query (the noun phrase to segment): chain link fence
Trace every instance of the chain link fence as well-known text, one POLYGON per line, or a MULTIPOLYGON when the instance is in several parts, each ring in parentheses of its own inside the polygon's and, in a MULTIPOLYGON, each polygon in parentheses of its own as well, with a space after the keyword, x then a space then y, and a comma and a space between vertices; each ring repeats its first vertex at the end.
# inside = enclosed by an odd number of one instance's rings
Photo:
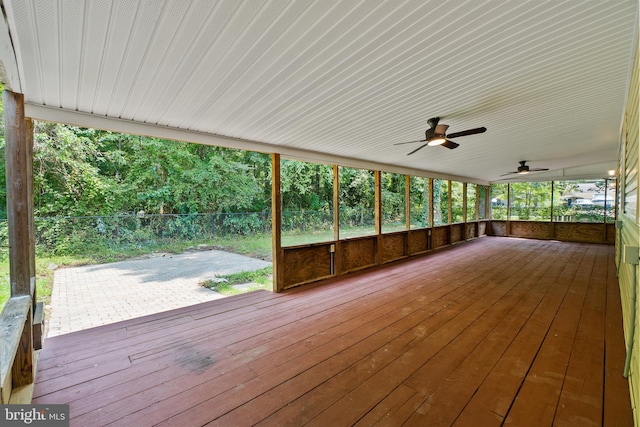
MULTIPOLYGON (((108 216, 89 216, 47 217, 35 218, 35 238, 37 251, 60 255, 84 253, 98 247, 114 250, 182 242, 209 240, 217 238, 242 237, 271 233, 271 211, 262 212, 190 214, 164 214, 126 213, 108 216)), ((331 228, 333 219, 332 213, 323 211, 284 211, 282 217, 282 228, 284 232, 310 232, 331 228)), ((8 257, 8 231, 6 219, 0 219, 0 259, 8 257)))

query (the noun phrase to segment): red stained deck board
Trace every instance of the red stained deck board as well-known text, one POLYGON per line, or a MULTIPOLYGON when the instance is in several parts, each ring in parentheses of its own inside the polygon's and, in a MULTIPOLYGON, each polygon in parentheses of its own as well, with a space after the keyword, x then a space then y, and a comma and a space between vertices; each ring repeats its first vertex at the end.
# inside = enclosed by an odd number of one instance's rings
POLYGON ((37 403, 70 403, 71 425, 254 425, 425 425, 470 425, 500 425, 505 415, 515 417, 524 402, 537 408, 554 407, 554 416, 536 420, 543 425, 575 421, 576 410, 593 417, 594 407, 604 412, 605 425, 625 425, 631 418, 627 384, 618 378, 625 357, 612 246, 487 237, 413 259, 275 294, 264 292, 233 297, 53 338, 40 356, 37 403), (564 365, 564 373, 552 376, 556 387, 541 397, 531 376, 546 368, 558 373, 564 365), (582 400, 600 399, 587 409, 582 400), (624 401, 608 403, 608 398, 624 401))
MULTIPOLYGON (((421 365, 420 359, 414 364, 407 363, 407 359, 399 357, 403 352, 383 348, 380 354, 375 353, 335 376, 298 401, 287 406, 280 416, 289 413, 288 418, 292 418, 298 412, 300 417, 315 407, 316 412, 308 416, 314 416, 332 403, 332 406, 312 421, 312 425, 332 425, 338 418, 345 422, 356 421, 370 409, 371 405, 384 397, 387 390, 404 381, 405 385, 413 386, 407 380, 421 365), (395 356, 395 360, 389 360, 386 366, 382 362, 395 356), (396 383, 391 383, 390 379, 395 379, 396 383), (336 396, 341 397, 336 402, 336 396), (369 380, 363 381, 370 376, 369 380)), ((485 295, 464 295, 457 302, 459 307, 464 307, 463 298, 472 297, 466 310, 458 313, 458 319, 453 318, 445 325, 448 327, 456 322, 464 328, 476 318, 480 306, 486 306, 488 311, 494 308, 493 289, 485 295), (465 317, 465 312, 471 314, 465 317)), ((428 340, 432 330, 426 322, 409 331, 408 336, 416 335, 426 342, 419 345, 435 349, 439 348, 428 340)), ((424 351, 415 351, 409 346, 405 346, 404 351, 427 356, 430 350, 424 351)), ((516 274, 510 278, 510 285, 514 285, 525 278, 516 274)), ((274 415, 264 421, 277 424, 282 420, 274 415)), ((503 301, 502 306, 510 307, 511 303, 503 301)), ((455 337, 454 333, 447 336, 455 337)), ((487 278, 494 279, 493 275, 487 278)))

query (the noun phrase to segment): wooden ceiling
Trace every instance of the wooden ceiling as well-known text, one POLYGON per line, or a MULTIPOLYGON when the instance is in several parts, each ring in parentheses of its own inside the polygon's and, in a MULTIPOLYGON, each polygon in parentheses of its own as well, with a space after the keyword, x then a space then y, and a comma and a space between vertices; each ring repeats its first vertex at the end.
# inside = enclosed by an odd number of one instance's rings
POLYGON ((463 179, 472 182, 494 182, 526 160, 532 168, 545 167, 551 171, 529 175, 536 179, 606 176, 607 170, 615 168, 632 62, 638 39, 638 0, 539 1, 419 0, 394 1, 228 0, 2 0, 10 43, 5 43, 14 54, 20 91, 25 94, 28 115, 36 118, 204 143, 281 153, 293 158, 463 179), (451 133, 485 125, 487 133, 457 138, 460 148, 427 147, 411 156, 406 156, 416 145, 393 145, 399 142, 422 139, 430 117, 440 116, 451 133))

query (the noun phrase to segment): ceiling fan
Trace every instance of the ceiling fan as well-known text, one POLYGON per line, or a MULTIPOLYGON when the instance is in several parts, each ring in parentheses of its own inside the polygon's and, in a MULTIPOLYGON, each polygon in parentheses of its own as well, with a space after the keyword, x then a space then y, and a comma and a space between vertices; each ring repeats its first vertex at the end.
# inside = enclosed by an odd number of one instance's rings
POLYGON ((447 135, 446 132, 449 126, 442 124, 438 124, 440 119, 439 117, 428 119, 429 128, 425 133, 425 139, 421 140, 398 143, 393 145, 399 145, 420 142, 426 142, 416 149, 407 154, 410 155, 418 151, 426 146, 432 146, 441 145, 447 148, 452 149, 458 148, 459 144, 449 139, 486 132, 485 126, 454 133, 447 135))
POLYGON ((500 176, 504 176, 514 174, 527 174, 530 172, 546 171, 550 169, 546 168, 535 168, 531 169, 527 164, 526 166, 526 160, 524 161, 519 161, 520 165, 517 169, 517 171, 514 171, 503 174, 500 176))

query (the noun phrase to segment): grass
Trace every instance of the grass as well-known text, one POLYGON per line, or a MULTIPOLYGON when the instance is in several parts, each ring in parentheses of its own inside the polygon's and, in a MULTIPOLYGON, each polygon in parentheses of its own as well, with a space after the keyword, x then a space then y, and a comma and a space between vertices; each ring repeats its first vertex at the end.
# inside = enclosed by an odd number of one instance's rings
MULTIPOLYGON (((138 257, 158 252, 181 253, 190 248, 205 245, 214 248, 270 261, 272 247, 270 234, 265 235, 224 237, 206 240, 163 242, 153 244, 114 248, 107 245, 93 246, 80 255, 55 255, 39 251, 36 255, 36 283, 38 300, 49 305, 51 297, 54 273, 57 268, 99 264, 124 260, 138 257)), ((0 311, 10 296, 10 268, 8 259, 0 260, 0 311)), ((262 289, 271 289, 271 284, 263 285, 262 289)))
POLYGON ((247 271, 225 275, 217 275, 215 280, 208 280, 200 284, 207 288, 226 296, 234 295, 245 292, 262 289, 270 290, 272 287, 272 266, 254 271, 247 271), (239 289, 233 285, 244 284, 248 283, 252 284, 245 290, 239 289))
MULTIPOLYGON (((57 268, 99 264, 124 260, 159 252, 181 253, 190 248, 206 245, 215 249, 236 253, 264 260, 271 261, 272 239, 271 233, 251 236, 240 236, 218 237, 214 239, 207 239, 184 241, 164 241, 141 244, 124 247, 110 245, 106 243, 85 243, 85 247, 74 247, 72 254, 62 255, 56 255, 40 251, 36 255, 36 280, 38 300, 49 305, 52 291, 54 273, 57 268)), ((318 232, 291 232, 283 233, 283 246, 292 246, 333 240, 333 230, 326 230, 318 232)), ((6 259, 0 261, 0 310, 10 295, 9 263, 6 259)), ((341 238, 363 235, 374 233, 369 228, 345 227, 340 230, 341 238)), ((271 289, 271 282, 263 283, 261 278, 255 278, 244 281, 255 283, 256 289, 271 289)), ((230 285, 231 290, 224 290, 224 285, 219 292, 240 293, 230 285)))

